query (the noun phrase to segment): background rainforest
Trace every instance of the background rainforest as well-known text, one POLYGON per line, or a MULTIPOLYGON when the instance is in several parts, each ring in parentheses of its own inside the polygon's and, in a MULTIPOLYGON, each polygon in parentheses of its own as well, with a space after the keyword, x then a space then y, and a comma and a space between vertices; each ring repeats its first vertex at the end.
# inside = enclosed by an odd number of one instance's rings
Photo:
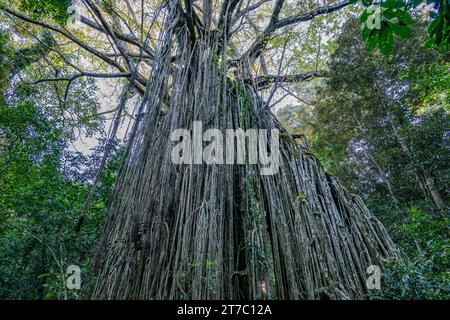
MULTIPOLYGON (((271 34, 263 45, 269 52, 257 56, 252 63, 264 100, 293 138, 310 154, 318 158, 327 171, 338 178, 348 191, 361 197, 369 209, 384 225, 399 249, 398 257, 387 263, 383 269, 381 290, 370 291, 369 298, 376 299, 450 299, 449 187, 450 175, 450 62, 449 57, 450 3, 446 0, 404 2, 395 0, 382 1, 384 10, 395 8, 406 14, 392 17, 385 13, 382 29, 375 35, 362 27, 371 1, 357 2, 335 13, 319 15, 303 26, 284 29, 276 35, 269 27, 280 2, 283 9, 276 25, 324 6, 323 1, 285 1, 231 1, 224 2, 238 5, 234 17, 243 18, 230 32, 239 36, 226 54, 231 56, 240 51, 254 53, 250 44, 267 32, 271 34), (280 73, 299 74, 295 77, 281 79, 280 73)), ((159 10, 164 1, 74 1, 75 9, 82 12, 81 27, 69 26, 70 0, 0 1, 0 299, 85 299, 95 282, 94 263, 114 185, 130 139, 131 126, 140 115, 136 107, 145 97, 146 82, 153 67, 150 56, 155 52, 143 46, 145 34, 139 27, 151 28, 140 20, 159 10), (84 290, 68 290, 65 285, 66 267, 74 264, 81 267, 84 290), (98 7, 114 28, 110 30, 94 19, 98 7), (110 42, 86 29, 93 26, 95 30, 108 34, 110 42), (140 53, 126 55, 133 43, 140 53), (103 51, 100 58, 93 50, 103 51)), ((208 21, 206 12, 220 12, 221 1, 187 1, 180 1, 187 16, 194 9, 204 27, 215 24, 220 31, 222 12, 208 21)), ((157 28, 147 47, 157 47, 156 35, 162 33, 163 23, 156 20, 157 28)), ((228 73, 230 81, 241 76, 236 70, 228 73)), ((295 199, 301 203, 309 201, 304 193, 295 199)), ((342 3, 330 1, 328 7, 342 3)), ((205 269, 214 264, 207 260, 205 269)))

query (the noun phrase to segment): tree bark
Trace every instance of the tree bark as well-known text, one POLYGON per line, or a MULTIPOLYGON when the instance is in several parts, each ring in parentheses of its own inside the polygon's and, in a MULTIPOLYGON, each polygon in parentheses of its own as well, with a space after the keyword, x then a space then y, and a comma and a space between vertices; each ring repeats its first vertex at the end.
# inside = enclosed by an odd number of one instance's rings
POLYGON ((194 121, 203 121, 204 129, 279 129, 283 131, 255 89, 255 84, 247 83, 242 79, 233 80, 227 77, 219 60, 222 44, 221 39, 210 35, 196 38, 194 44, 188 28, 177 28, 180 17, 175 1, 170 1, 171 11, 166 17, 165 27, 142 105, 145 115, 142 121, 135 124, 115 186, 97 257, 97 280, 91 294, 94 299, 359 299, 366 298, 366 270, 371 265, 382 265, 387 258, 395 254, 395 247, 385 229, 356 196, 349 194, 336 178, 326 173, 317 159, 303 151, 293 140, 280 140, 280 171, 274 175, 260 175, 261 165, 240 165, 172 164, 171 153, 174 143, 170 141, 170 133, 179 128, 192 130, 194 121), (176 50, 176 62, 171 65, 171 52, 176 50), (165 103, 164 96, 171 96, 165 103), (161 107, 168 111, 161 114, 161 107))

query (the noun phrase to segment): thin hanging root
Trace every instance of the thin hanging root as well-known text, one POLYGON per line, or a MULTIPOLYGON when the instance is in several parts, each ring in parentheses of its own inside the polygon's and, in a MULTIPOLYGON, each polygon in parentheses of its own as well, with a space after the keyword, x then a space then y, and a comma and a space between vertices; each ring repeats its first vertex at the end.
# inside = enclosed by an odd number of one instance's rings
POLYGON ((145 119, 136 127, 126 153, 126 159, 119 173, 98 255, 98 277, 91 294, 94 299, 358 299, 366 297, 366 269, 371 265, 382 265, 384 260, 396 251, 384 228, 358 198, 348 193, 335 178, 328 175, 316 159, 306 154, 294 142, 281 139, 281 154, 279 174, 260 176, 258 165, 174 165, 171 161, 171 151, 174 144, 169 140, 170 134, 176 128, 192 129, 193 121, 203 121, 205 129, 274 128, 278 126, 270 113, 262 105, 248 85, 231 81, 223 75, 214 52, 218 52, 219 42, 212 37, 198 40, 193 46, 187 45, 189 38, 182 29, 176 36, 179 46, 173 47, 175 15, 167 19, 165 32, 161 34, 161 48, 146 92, 145 119), (174 49, 178 60, 175 68, 169 68, 174 49))

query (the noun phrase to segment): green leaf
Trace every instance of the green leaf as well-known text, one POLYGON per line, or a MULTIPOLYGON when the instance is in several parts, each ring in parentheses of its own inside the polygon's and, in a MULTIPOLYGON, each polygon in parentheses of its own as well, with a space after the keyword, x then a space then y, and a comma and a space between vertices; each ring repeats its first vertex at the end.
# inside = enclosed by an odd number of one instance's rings
POLYGON ((409 27, 405 25, 395 24, 391 24, 391 27, 394 33, 398 36, 402 38, 410 38, 411 36, 411 31, 409 27))
POLYGON ((393 11, 392 9, 388 9, 383 11, 383 17, 389 20, 391 20, 395 18, 397 18, 397 11, 393 11))
POLYGON ((432 33, 436 32, 437 30, 442 28, 444 21, 443 16, 440 15, 434 20, 430 23, 429 28, 429 32, 432 33))

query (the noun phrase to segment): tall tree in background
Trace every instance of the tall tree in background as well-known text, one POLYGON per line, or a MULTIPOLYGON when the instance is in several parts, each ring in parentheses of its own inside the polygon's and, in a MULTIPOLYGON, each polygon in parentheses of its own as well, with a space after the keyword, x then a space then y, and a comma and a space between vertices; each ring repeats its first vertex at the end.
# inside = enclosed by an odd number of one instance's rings
MULTIPOLYGON (((450 164, 448 131, 449 127, 450 85, 448 53, 440 53, 429 48, 424 48, 425 28, 422 22, 416 21, 412 30, 413 36, 410 40, 395 42, 391 56, 383 56, 376 52, 369 53, 360 33, 358 22, 354 20, 348 22, 336 40, 337 47, 329 62, 329 77, 318 84, 311 107, 306 106, 309 122, 292 122, 296 131, 310 132, 311 148, 321 159, 329 171, 337 175, 351 191, 360 194, 372 212, 387 226, 391 236, 409 257, 388 266, 383 281, 383 297, 409 299, 445 299, 449 297, 449 250, 448 185, 450 164)), ((279 114, 284 118, 285 111, 279 114)))
POLYGON ((106 203, 112 187, 110 164, 95 195, 92 206, 87 214, 89 224, 81 234, 75 232, 73 226, 79 217, 83 202, 89 190, 92 173, 82 167, 96 165, 96 152, 90 158, 68 148, 77 139, 79 131, 84 130, 91 134, 101 133, 101 118, 97 113, 98 104, 93 94, 94 86, 91 80, 79 82, 73 87, 74 93, 63 105, 58 98, 61 91, 50 83, 38 86, 31 85, 32 81, 38 81, 42 75, 53 75, 54 69, 36 68, 56 44, 50 33, 45 32, 37 37, 38 41, 27 47, 14 47, 12 30, 2 29, 0 39, 0 198, 0 299, 47 299, 80 297, 79 293, 67 290, 65 283, 66 266, 76 263, 86 272, 91 268, 93 250, 92 243, 97 241, 106 209, 106 203))
MULTIPOLYGON (((92 41, 87 41, 88 33, 82 30, 75 33, 51 23, 67 19, 67 1, 19 1, 21 11, 2 5, 2 10, 8 18, 46 29, 95 58, 87 71, 85 63, 74 64, 61 45, 52 51, 60 63, 70 66, 76 74, 41 81, 66 83, 65 100, 74 82, 81 77, 124 78, 128 80, 114 114, 113 137, 125 108, 128 91, 141 94, 141 102, 133 112, 135 119, 112 198, 96 262, 98 278, 92 290, 92 298, 139 298, 143 299, 180 298, 202 299, 273 298, 287 299, 362 298, 366 296, 366 269, 371 265, 381 265, 394 251, 394 246, 383 226, 367 209, 359 198, 347 192, 336 178, 326 173, 317 159, 306 152, 277 122, 269 110, 276 91, 282 83, 301 81, 325 75, 321 70, 291 74, 284 73, 287 67, 282 63, 289 52, 290 28, 346 8, 348 1, 321 6, 306 4, 295 9, 295 15, 286 15, 285 0, 251 2, 238 0, 204 1, 202 6, 195 1, 128 1, 124 2, 83 0, 82 4, 88 15, 79 17, 83 25, 98 32, 92 41), (260 165, 174 165, 171 160, 172 143, 169 136, 175 128, 191 129, 196 120, 203 121, 204 128, 235 129, 282 129, 280 172, 272 176, 262 176, 260 165), (278 49, 270 53, 279 61, 268 72, 265 61, 271 46, 278 49), (268 11, 269 17, 265 24, 253 18, 268 11)), ((365 34, 371 47, 378 44, 383 53, 391 50, 393 31, 402 35, 410 22, 402 2, 389 0, 384 6, 383 28, 365 34), (390 22, 397 16, 399 22, 390 22)), ((442 45, 442 33, 447 31, 445 18, 432 32, 440 31, 436 44, 442 45)), ((438 19, 448 8, 446 1, 438 19)), ((84 220, 80 219, 77 229, 81 228, 84 220)))
POLYGON ((387 58, 376 53, 369 54, 359 32, 358 22, 354 20, 348 23, 336 42, 338 47, 330 60, 330 72, 325 87, 317 92, 318 98, 314 111, 314 149, 325 158, 336 160, 331 167, 338 176, 342 177, 352 190, 357 190, 369 200, 385 206, 387 213, 411 206, 420 199, 427 204, 426 209, 435 213, 436 217, 443 219, 447 216, 447 205, 444 199, 448 199, 448 151, 449 99, 448 56, 431 49, 424 49, 422 45, 425 37, 423 23, 417 23, 413 29, 414 37, 409 40, 395 43, 393 54, 387 58))

